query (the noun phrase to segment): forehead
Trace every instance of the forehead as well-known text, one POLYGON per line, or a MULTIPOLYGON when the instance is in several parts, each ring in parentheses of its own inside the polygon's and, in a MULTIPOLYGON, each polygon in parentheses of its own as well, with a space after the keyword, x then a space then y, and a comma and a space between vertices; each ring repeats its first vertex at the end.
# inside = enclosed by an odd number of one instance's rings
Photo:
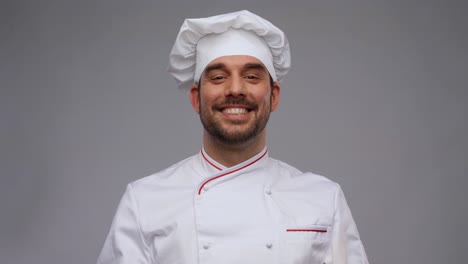
POLYGON ((252 56, 244 55, 231 55, 227 56, 222 56, 217 58, 213 60, 205 67, 205 71, 211 70, 215 68, 220 69, 230 69, 253 68, 263 69, 261 70, 267 71, 265 65, 258 59, 252 56))

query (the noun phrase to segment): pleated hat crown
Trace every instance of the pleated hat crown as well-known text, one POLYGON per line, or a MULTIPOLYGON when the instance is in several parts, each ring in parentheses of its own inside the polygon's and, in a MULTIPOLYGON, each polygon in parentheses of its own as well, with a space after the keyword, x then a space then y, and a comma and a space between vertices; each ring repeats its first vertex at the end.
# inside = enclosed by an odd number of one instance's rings
POLYGON ((290 68, 290 56, 289 43, 284 32, 265 19, 246 10, 204 18, 186 19, 181 27, 170 54, 168 70, 176 80, 179 89, 188 91, 193 83, 198 81, 206 66, 213 60, 221 56, 236 55, 248 55, 259 59, 266 67, 274 81, 281 81, 290 68))

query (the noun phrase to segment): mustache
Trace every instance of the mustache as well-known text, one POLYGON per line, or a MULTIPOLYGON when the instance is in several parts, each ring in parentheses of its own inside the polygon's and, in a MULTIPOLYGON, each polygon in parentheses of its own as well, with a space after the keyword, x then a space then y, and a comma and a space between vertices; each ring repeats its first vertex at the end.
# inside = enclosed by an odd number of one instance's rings
POLYGON ((229 97, 223 101, 215 104, 214 107, 214 108, 219 109, 224 108, 222 107, 233 105, 240 105, 245 106, 250 109, 252 110, 256 110, 258 108, 258 104, 255 103, 248 100, 244 97, 239 98, 229 97))

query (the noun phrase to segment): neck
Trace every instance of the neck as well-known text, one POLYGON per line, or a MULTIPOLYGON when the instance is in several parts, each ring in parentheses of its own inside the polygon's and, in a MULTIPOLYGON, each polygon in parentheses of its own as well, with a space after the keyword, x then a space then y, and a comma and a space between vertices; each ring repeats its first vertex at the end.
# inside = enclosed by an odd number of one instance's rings
POLYGON ((213 159, 224 166, 231 167, 243 162, 258 154, 261 150, 265 148, 266 142, 265 130, 255 138, 250 141, 239 144, 232 145, 223 143, 213 139, 205 130, 203 137, 203 146, 206 153, 213 159))

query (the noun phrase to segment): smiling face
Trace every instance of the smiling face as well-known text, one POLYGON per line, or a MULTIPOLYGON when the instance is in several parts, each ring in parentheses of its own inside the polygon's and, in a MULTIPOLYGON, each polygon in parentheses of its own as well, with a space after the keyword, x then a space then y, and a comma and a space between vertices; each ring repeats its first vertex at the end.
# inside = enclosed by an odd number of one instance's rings
POLYGON ((200 118, 205 130, 205 135, 210 140, 214 140, 220 143, 231 145, 250 143, 255 140, 264 140, 265 136, 264 129, 268 121, 270 113, 276 109, 279 102, 280 88, 277 82, 271 84, 269 74, 264 65, 255 57, 240 55, 219 57, 208 64, 201 77, 199 85, 194 84, 190 91, 190 97, 193 108, 200 114, 200 118))

